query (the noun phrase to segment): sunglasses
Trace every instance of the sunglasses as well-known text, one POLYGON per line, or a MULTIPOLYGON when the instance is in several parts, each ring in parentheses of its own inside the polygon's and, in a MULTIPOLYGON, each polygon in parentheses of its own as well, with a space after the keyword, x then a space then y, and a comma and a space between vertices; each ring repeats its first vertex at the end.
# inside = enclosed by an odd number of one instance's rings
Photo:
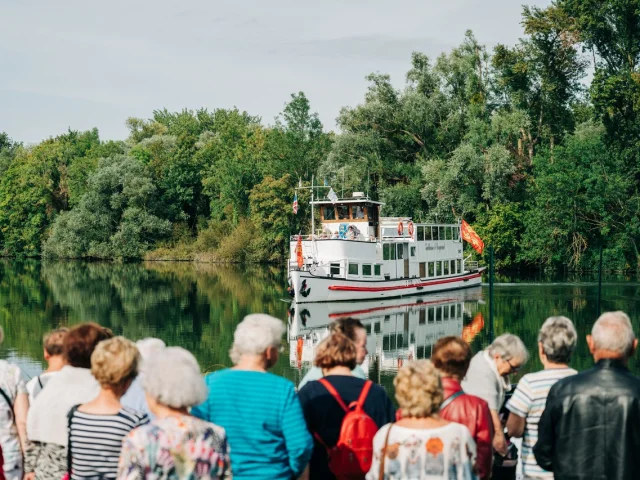
POLYGON ((512 373, 517 373, 521 368, 521 366, 520 365, 514 366, 507 358, 506 362, 510 367, 511 370, 509 371, 512 373))

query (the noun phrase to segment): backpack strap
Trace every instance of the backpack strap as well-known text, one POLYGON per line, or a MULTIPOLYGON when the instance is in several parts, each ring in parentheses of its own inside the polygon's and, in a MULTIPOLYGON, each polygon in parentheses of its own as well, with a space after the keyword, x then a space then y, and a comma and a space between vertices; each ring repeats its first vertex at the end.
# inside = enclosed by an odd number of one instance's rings
POLYGON ((44 387, 42 382, 41 379, 40 375, 38 375, 37 378, 38 384, 39 384, 41 389, 45 388, 44 387))
POLYGON ((13 405, 9 396, 5 391, 4 389, 0 387, 0 394, 6 402, 8 405, 11 412, 13 421, 15 421, 15 415, 13 405))
POLYGON ((442 411, 449 405, 458 397, 464 394, 464 390, 459 390, 444 400, 442 404, 441 405, 439 410, 442 411))
POLYGON ((364 385, 360 395, 357 401, 358 402, 353 402, 348 406, 351 407, 355 404, 355 406, 357 410, 362 410, 367 397, 373 383, 371 380, 367 380, 364 385))
POLYGON ((347 413, 349 410, 347 406, 342 399, 337 391, 326 378, 322 378, 318 380, 329 392, 333 396, 340 406, 347 413))
POLYGON ((71 448, 71 430, 72 420, 76 412, 80 406, 80 404, 73 406, 67 415, 68 419, 68 431, 67 454, 67 471, 68 477, 70 480, 71 476, 72 457, 71 448))
POLYGON ((389 428, 386 434, 383 448, 381 452, 381 456, 379 474, 379 479, 384 479, 385 477, 385 460, 388 444, 391 429, 394 423, 390 423, 392 424, 389 424, 389 428))

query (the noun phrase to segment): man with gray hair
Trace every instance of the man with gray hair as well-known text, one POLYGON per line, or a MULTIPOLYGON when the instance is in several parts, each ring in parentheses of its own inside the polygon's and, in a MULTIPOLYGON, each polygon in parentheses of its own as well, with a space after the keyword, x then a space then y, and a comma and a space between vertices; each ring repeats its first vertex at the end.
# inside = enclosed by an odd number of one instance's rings
POLYGON ((465 393, 479 397, 488 403, 494 428, 493 448, 499 455, 505 456, 508 448, 499 414, 500 410, 504 404, 506 392, 509 388, 508 376, 516 373, 529 358, 528 352, 522 340, 516 335, 506 333, 497 337, 485 350, 478 353, 472 358, 466 376, 461 383, 462 388, 465 393))
POLYGON ((629 372, 627 364, 637 347, 637 342, 629 317, 622 311, 604 313, 595 323, 586 341, 597 365, 586 371, 560 380, 552 387, 547 398, 546 406, 539 423, 538 440, 533 450, 538 465, 544 469, 552 472, 556 480, 604 479, 629 480, 640 478, 640 391, 640 380, 629 372))

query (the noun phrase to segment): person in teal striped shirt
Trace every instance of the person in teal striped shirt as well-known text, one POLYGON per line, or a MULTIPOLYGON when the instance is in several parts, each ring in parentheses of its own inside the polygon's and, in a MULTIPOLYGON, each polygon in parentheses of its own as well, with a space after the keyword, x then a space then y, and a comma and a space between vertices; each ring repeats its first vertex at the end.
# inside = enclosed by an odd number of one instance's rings
POLYGON ((234 367, 207 375, 205 380, 209 391, 207 401, 191 410, 193 415, 221 426, 225 429, 230 450, 231 468, 234 480, 253 479, 288 480, 307 476, 307 468, 313 449, 313 441, 307 427, 293 382, 267 372, 277 362, 285 327, 282 321, 265 314, 247 315, 234 332, 234 342, 230 354, 234 367))

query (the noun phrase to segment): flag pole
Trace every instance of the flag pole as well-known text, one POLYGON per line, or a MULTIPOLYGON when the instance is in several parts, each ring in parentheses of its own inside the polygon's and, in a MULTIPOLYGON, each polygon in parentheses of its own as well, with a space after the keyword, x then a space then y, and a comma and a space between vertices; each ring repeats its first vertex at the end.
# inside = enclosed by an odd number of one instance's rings
POLYGON ((311 237, 312 241, 314 238, 314 229, 315 225, 314 210, 314 204, 313 206, 314 198, 314 176, 312 173, 311 188, 311 237))
POLYGON ((492 343, 494 338, 494 251, 493 246, 489 246, 489 331, 489 342, 492 343))

